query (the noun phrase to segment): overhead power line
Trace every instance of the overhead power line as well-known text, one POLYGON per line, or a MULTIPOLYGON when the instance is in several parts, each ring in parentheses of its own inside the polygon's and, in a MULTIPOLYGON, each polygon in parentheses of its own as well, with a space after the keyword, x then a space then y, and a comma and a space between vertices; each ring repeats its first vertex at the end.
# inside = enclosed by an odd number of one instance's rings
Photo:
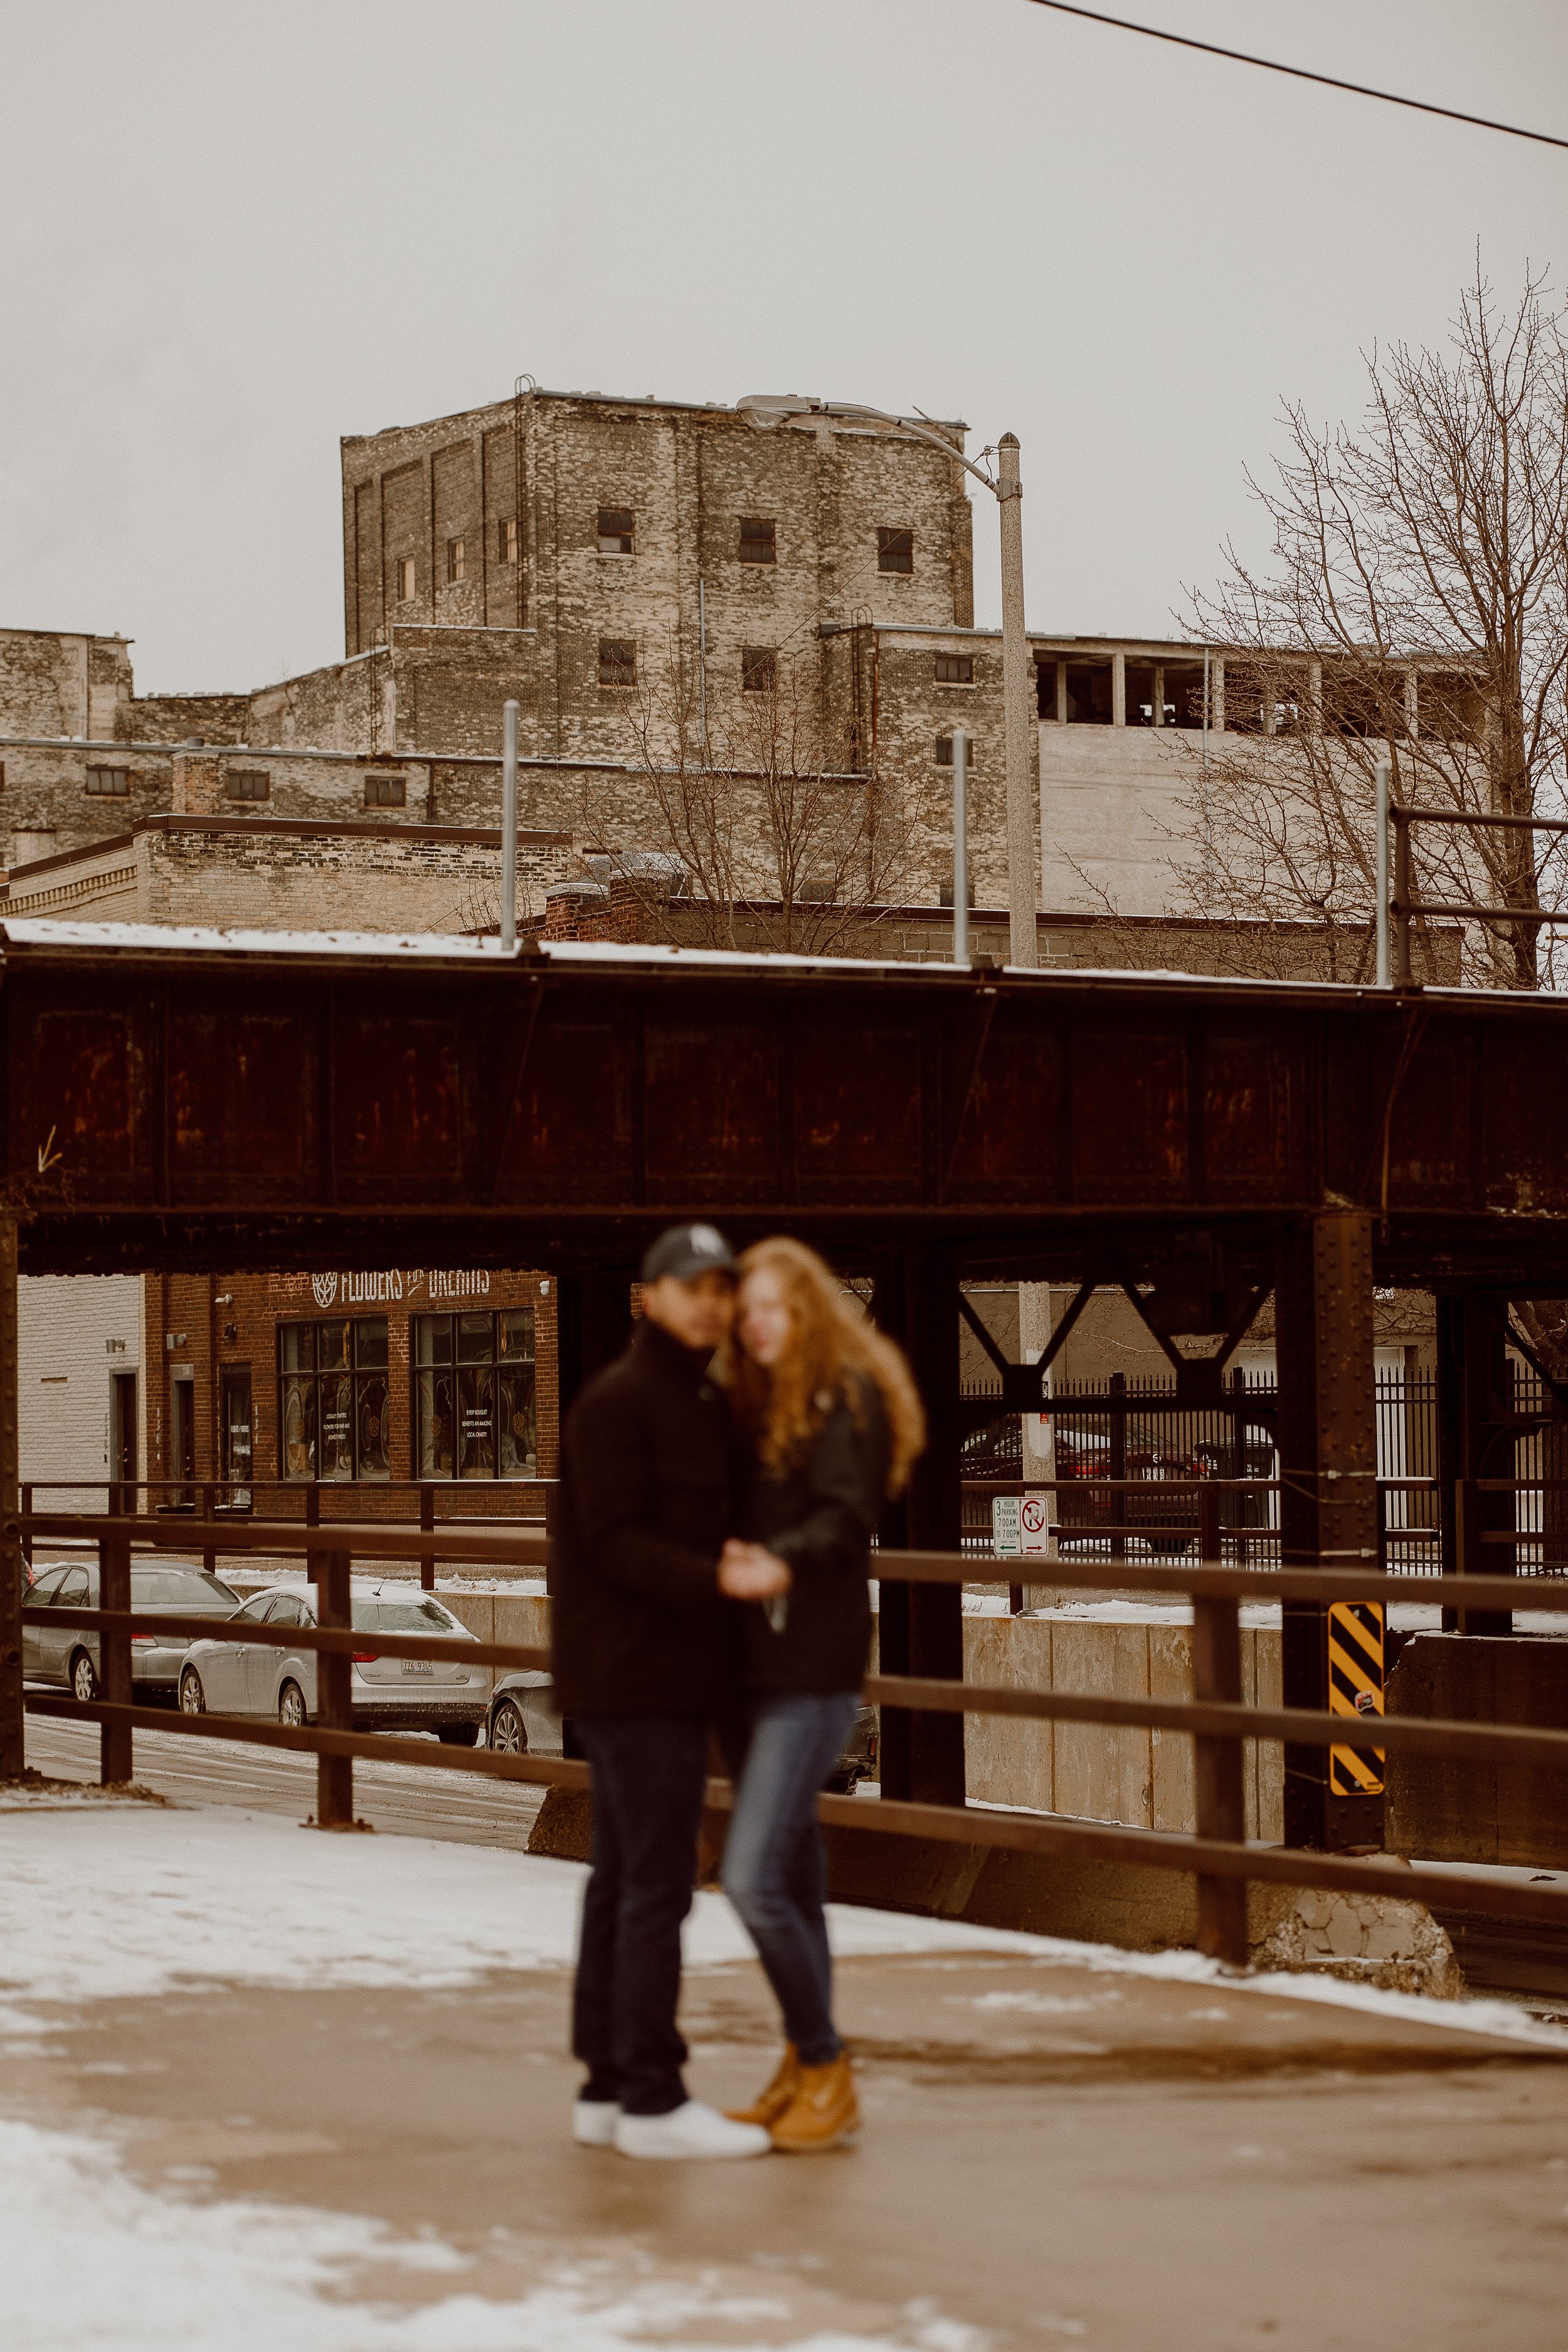
POLYGON ((1568 138, 1480 117, 1394 92, 1379 89, 1226 47, 1060 0, 1030 0, 1030 4, 1209 55, 1456 121, 1568 150, 1568 138))

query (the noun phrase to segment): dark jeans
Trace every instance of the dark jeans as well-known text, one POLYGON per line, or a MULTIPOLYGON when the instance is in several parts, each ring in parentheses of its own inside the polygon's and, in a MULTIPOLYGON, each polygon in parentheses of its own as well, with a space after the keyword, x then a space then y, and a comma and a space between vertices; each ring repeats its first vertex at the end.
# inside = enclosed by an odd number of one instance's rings
POLYGON ((855 1715, 855 1695, 779 1694, 760 1698, 752 1713, 749 1739, 724 1853, 723 1887, 756 1944, 762 1963, 783 2012, 785 2033, 805 2064, 826 2064, 843 2047, 833 2023, 831 1960, 824 1913, 826 1861, 815 1800, 840 1754, 855 1715))
POLYGON ((618 2103, 630 2115, 655 2116, 677 2109, 688 2096, 680 2074, 688 2051, 676 2022, 681 1969, 680 1928, 692 1899, 708 1754, 708 1725, 696 1717, 606 1716, 575 1717, 575 1730, 593 1769, 594 1864, 585 1893, 574 1998, 573 2051, 590 2072, 582 2096, 618 2103))

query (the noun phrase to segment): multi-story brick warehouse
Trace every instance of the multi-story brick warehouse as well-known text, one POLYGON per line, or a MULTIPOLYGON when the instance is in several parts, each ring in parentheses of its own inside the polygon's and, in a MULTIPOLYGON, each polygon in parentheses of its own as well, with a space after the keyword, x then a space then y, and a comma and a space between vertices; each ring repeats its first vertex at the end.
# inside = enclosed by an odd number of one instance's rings
MULTIPOLYGON (((345 658, 310 674, 234 694, 136 696, 127 638, 0 630, 0 799, 12 912, 310 928, 475 929, 494 915, 502 705, 522 706, 521 908, 539 922, 550 889, 614 889, 588 862, 606 851, 668 850, 645 756, 647 698, 673 676, 718 724, 793 684, 812 720, 807 749, 845 799, 875 791, 895 801, 909 855, 885 892, 899 902, 851 950, 929 956, 950 953, 952 740, 959 726, 972 738, 971 882, 981 909, 1006 905, 1000 638, 973 625, 970 509, 961 468, 925 440, 816 418, 759 435, 732 409, 544 392, 342 444, 345 658)), ((1215 967, 1215 926, 1182 925, 1170 855, 1209 738, 1273 731, 1272 709, 1217 651, 1171 643, 1035 636, 1041 960, 1215 967)), ((207 1313, 162 1301, 145 1313, 148 1343, 134 1420, 144 1475, 168 1474, 178 1412, 189 1413, 191 1460, 218 1475, 225 1327, 206 1344, 207 1313)), ((249 1339, 256 1461, 276 1466, 268 1346, 249 1339)), ((394 1477, 413 1472, 412 1407, 394 1382, 386 1412, 394 1477)), ((115 1445, 106 1391, 69 1423, 77 1453, 99 1429, 104 1476, 115 1445)), ((542 1300, 536 1330, 540 1466, 550 1462, 542 1300)), ((1412 669, 1408 723, 1420 724, 1424 687, 1412 669)))
MULTIPOLYGON (((0 631, 0 811, 12 869, 132 835, 153 814, 215 810, 261 827, 275 819, 493 830, 499 816, 501 706, 515 698, 522 711, 521 824, 579 850, 670 848, 649 795, 649 701, 672 679, 721 735, 730 722, 782 688, 809 719, 807 757, 847 799, 874 787, 903 847, 875 895, 935 907, 951 888, 952 737, 961 725, 972 738, 971 879, 979 904, 1005 905, 1001 645, 973 624, 971 509, 961 467, 926 440, 820 417, 760 434, 733 408, 535 391, 439 420, 342 443, 345 660, 247 693, 136 697, 127 640, 0 631), (207 746, 208 776, 182 795, 173 747, 207 746)), ((1122 917, 1192 912, 1176 880, 1208 743, 1279 723, 1273 689, 1248 663, 1185 644, 1037 635, 1035 730, 1041 911, 1089 911, 1109 906, 1122 917)), ((1423 726, 1429 663, 1411 664, 1408 732, 1423 726)), ((439 893, 427 894, 422 920, 444 928, 453 919, 439 893)), ((730 723, 730 765, 743 769, 744 726, 730 723)), ((1300 705, 1321 707, 1304 663, 1300 705)))

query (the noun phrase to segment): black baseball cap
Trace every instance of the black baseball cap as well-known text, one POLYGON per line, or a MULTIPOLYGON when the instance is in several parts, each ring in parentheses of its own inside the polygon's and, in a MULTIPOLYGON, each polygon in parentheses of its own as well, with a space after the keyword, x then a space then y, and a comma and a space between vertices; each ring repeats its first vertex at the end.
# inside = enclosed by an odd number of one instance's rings
POLYGON ((673 1227, 658 1237, 644 1255, 639 1279, 649 1284, 667 1275, 685 1282, 709 1271, 734 1276, 738 1265, 728 1239, 712 1224, 700 1222, 673 1227))

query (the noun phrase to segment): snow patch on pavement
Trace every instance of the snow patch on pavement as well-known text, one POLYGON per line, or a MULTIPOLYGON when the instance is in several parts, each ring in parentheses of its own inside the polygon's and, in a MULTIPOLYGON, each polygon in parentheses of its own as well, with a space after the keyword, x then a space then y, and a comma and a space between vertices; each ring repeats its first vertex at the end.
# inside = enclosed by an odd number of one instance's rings
MULTIPOLYGON (((153 1994, 202 1981, 286 1986, 455 1987, 494 1970, 568 1966, 574 1957, 584 1865, 497 1849, 402 1837, 310 1832, 283 1818, 225 1808, 83 1808, 43 1816, 28 1809, 0 1821, 0 1995, 69 2001, 153 1994)), ((1039 1939, 889 1912, 835 1905, 829 1914, 834 1949, 841 1956, 1034 1948, 1039 1939)), ((701 1967, 752 1959, 752 1945, 722 1895, 699 1895, 684 1933, 688 1965, 701 1967)))
POLYGON ((893 2336, 829 2333, 787 2337, 788 2306, 773 2295, 732 2293, 638 2274, 633 2259, 607 2276, 608 2265, 557 2263, 521 2297, 501 2302, 462 2291, 408 2307, 355 2297, 365 2265, 436 2274, 461 2273, 466 2257, 436 2238, 395 2239, 383 2226, 357 2217, 232 2200, 201 2203, 142 2189, 125 2176, 111 2146, 19 2123, 0 2122, 0 2262, 6 2352, 273 2352, 283 2343, 293 2352, 629 2352, 629 2347, 700 2343, 706 2352, 743 2352, 763 2322, 768 2344, 798 2352, 984 2352, 987 2337, 938 2315, 917 2311, 893 2336))
MULTIPOLYGON (((18 2002, 85 2000, 151 1995, 203 1983, 321 1988, 451 1988, 495 1971, 568 1966, 574 1957, 584 1865, 494 1848, 401 1837, 313 1833, 280 1817, 221 1807, 84 1806, 56 1813, 26 1808, 0 1818, 0 2015, 12 2032, 18 2002)), ((1326 2004, 1426 2026, 1522 2042, 1568 2054, 1568 2031, 1502 2000, 1440 2000, 1310 1974, 1236 1975, 1190 1948, 1151 1953, 837 1904, 827 1911, 832 1946, 837 1958, 993 1956, 1326 2004)), ((726 1897, 699 1894, 684 1931, 687 1965, 700 1968, 750 1961, 753 1951, 726 1897)))

